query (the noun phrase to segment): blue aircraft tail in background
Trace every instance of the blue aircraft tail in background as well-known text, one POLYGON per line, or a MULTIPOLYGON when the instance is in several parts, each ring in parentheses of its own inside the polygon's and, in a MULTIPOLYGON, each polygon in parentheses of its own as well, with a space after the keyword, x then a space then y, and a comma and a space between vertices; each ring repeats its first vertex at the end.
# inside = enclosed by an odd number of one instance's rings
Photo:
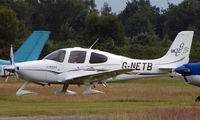
POLYGON ((43 48, 45 44, 49 37, 50 33, 49 31, 34 31, 30 36, 23 44, 15 53, 14 55, 15 59, 15 62, 22 62, 27 61, 36 60, 38 59, 43 48))
MULTIPOLYGON (((43 48, 45 44, 49 37, 50 33, 49 31, 34 31, 29 37, 16 52, 14 55, 15 61, 14 61, 15 63, 29 61, 33 60, 37 60, 38 59, 43 48)), ((0 76, 7 76, 13 75, 8 72, 9 71, 4 70, 4 67, 8 65, 12 65, 11 64, 9 60, 0 60, 0 76)), ((8 77, 7 77, 5 81, 7 82, 8 81, 8 77)))
MULTIPOLYGON (((15 59, 15 63, 27 61, 36 60, 38 59, 43 48, 45 44, 49 37, 50 33, 49 31, 34 31, 29 37, 20 47, 15 53, 14 55, 15 59)), ((10 61, 2 60, 0 60, 0 65, 10 65, 10 61)))

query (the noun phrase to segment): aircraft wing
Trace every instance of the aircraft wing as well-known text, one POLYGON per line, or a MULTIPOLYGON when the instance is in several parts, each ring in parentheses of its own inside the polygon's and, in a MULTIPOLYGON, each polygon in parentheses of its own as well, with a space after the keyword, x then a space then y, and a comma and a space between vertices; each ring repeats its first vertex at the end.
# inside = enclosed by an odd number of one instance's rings
POLYGON ((85 80, 89 80, 89 82, 95 82, 105 80, 109 78, 115 77, 121 74, 124 74, 128 72, 133 71, 132 69, 115 69, 117 70, 101 71, 102 72, 95 71, 91 72, 87 71, 77 72, 78 74, 77 76, 76 72, 72 72, 76 74, 72 75, 74 74, 71 75, 65 79, 65 82, 68 82, 72 84, 74 83, 78 84, 76 83, 84 83, 85 80))
POLYGON ((43 48, 45 44, 49 37, 50 33, 49 31, 34 31, 29 37, 23 44, 15 53, 14 56, 15 58, 15 62, 22 62, 27 61, 36 60, 38 59, 43 48))

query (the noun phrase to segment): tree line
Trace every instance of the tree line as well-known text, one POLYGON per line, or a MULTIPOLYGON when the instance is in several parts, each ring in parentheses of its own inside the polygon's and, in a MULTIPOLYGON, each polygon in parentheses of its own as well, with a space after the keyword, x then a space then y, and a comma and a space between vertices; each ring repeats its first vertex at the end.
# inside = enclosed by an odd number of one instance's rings
POLYGON ((169 9, 161 9, 151 5, 149 0, 132 0, 126 3, 126 7, 118 14, 112 12, 112 9, 108 3, 104 3, 103 7, 99 12, 96 8, 96 6, 93 0, 40 0, 38 3, 38 0, 0 0, 0 58, 8 59, 10 44, 14 44, 16 50, 30 34, 33 30, 44 30, 51 31, 50 39, 48 40, 42 53, 41 58, 45 55, 57 49, 68 47, 74 47, 76 46, 89 48, 97 39, 99 39, 98 43, 94 47, 94 48, 134 58, 140 58, 151 59, 163 56, 175 38, 178 32, 185 30, 191 30, 195 31, 191 54, 192 61, 198 61, 200 57, 199 53, 200 49, 200 0, 185 0, 178 5, 169 4, 169 9))

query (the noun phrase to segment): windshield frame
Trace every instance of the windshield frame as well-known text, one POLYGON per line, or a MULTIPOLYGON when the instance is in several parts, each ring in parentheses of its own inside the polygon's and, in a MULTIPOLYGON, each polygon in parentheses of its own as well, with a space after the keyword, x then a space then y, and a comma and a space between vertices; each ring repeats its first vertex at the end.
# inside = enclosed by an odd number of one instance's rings
POLYGON ((66 51, 64 50, 57 50, 53 52, 44 57, 43 59, 48 60, 50 60, 62 63, 63 62, 64 62, 66 54, 66 51))

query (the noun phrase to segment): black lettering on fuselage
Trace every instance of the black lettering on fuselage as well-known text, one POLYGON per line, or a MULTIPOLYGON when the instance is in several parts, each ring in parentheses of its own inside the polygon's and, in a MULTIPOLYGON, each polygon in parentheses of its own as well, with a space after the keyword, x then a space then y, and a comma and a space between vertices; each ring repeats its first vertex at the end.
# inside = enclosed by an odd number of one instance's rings
POLYGON ((147 70, 150 71, 152 70, 153 64, 152 63, 148 63, 147 70))
POLYGON ((145 70, 145 67, 147 63, 142 63, 143 65, 143 70, 145 70))
POLYGON ((136 68, 136 70, 140 70, 140 66, 141 64, 142 63, 138 62, 136 68))
POLYGON ((122 67, 122 69, 127 69, 127 62, 123 62, 122 67))
POLYGON ((132 69, 138 71, 142 71, 140 70, 146 71, 144 70, 148 71, 151 71, 153 67, 153 63, 139 62, 123 62, 122 65, 122 69, 132 69))
POLYGON ((131 62, 131 69, 135 70, 136 66, 136 63, 131 62))

